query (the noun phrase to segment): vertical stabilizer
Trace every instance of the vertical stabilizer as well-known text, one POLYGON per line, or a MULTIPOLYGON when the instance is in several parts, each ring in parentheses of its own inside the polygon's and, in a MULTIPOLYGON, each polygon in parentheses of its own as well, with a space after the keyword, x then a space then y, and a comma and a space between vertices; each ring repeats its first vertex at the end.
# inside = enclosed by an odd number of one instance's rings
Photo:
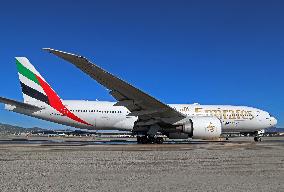
POLYGON ((31 105, 40 107, 45 106, 50 106, 62 115, 67 117, 77 122, 87 125, 92 126, 92 125, 83 120, 77 116, 68 109, 66 107, 62 102, 61 98, 57 94, 39 73, 26 57, 16 57, 16 63, 17 67, 23 95, 24 99, 24 103, 31 104, 31 105))
POLYGON ((23 96, 24 100, 24 103, 28 103, 30 104, 42 106, 46 105, 50 105, 50 100, 53 99, 48 97, 51 96, 59 98, 58 96, 45 80, 30 62, 26 57, 16 57, 16 63, 18 71, 19 78, 22 89, 23 96), (51 93, 51 95, 48 95, 48 93, 51 93))

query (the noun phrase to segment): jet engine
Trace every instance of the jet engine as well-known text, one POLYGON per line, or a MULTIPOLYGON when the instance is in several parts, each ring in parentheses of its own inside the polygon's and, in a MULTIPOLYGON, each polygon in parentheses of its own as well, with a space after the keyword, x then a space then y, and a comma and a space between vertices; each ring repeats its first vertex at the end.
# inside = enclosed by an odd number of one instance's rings
POLYGON ((220 137, 221 133, 221 124, 220 120, 216 117, 193 117, 191 118, 180 126, 177 128, 180 129, 182 133, 184 133, 188 134, 188 136, 193 138, 196 139, 203 139, 207 140, 216 138, 220 137))

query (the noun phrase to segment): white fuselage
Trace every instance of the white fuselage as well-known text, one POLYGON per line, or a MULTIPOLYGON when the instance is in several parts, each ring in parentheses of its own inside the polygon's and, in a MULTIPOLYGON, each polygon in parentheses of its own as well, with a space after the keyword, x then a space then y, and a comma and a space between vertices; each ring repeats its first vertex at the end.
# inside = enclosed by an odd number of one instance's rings
MULTIPOLYGON (((61 124, 83 129, 106 130, 125 130, 129 131, 133 130, 134 124, 138 118, 133 116, 127 116, 130 112, 127 108, 120 106, 114 106, 115 102, 88 101, 66 100, 62 103, 74 114, 90 124, 90 125, 83 124, 75 121, 66 116, 63 116, 50 106, 46 106, 43 110, 31 113, 26 110, 19 110, 8 105, 6 105, 6 109, 45 120, 61 124)), ((216 116, 222 122, 222 132, 250 132, 259 130, 274 126, 278 121, 267 112, 255 108, 243 106, 217 105, 182 104, 172 104, 171 107, 184 114, 191 117, 196 116, 216 116)))

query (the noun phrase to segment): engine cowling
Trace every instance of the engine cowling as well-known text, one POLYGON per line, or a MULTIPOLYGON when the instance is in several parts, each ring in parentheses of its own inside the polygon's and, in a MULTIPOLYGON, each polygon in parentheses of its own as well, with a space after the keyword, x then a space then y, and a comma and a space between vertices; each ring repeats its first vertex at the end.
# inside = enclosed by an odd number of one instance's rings
POLYGON ((182 132, 186 133, 193 138, 198 139, 203 139, 207 140, 216 138, 220 137, 220 136, 222 132, 221 124, 220 120, 216 117, 192 117, 194 118, 190 118, 189 121, 188 121, 182 125, 182 132))

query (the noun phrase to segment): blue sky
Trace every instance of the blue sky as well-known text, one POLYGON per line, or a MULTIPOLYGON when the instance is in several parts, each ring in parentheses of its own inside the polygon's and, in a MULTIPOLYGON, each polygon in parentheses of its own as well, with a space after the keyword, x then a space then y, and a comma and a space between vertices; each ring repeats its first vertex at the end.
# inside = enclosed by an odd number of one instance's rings
MULTIPOLYGON (((188 103, 245 105, 260 108, 273 114, 279 121, 279 127, 284 127, 284 96, 283 83, 284 55, 284 1, 252 1, 246 0, 202 1, 179 0, 171 1, 127 1, 121 0, 81 1, 11 1, 1 2, 0 13, 0 50, 1 56, 0 95, 5 97, 22 100, 22 96, 17 74, 14 56, 27 56, 44 77, 63 99, 114 100, 105 89, 73 66, 41 50, 43 46, 78 53, 87 57, 109 71, 166 103, 188 103)), ((61 126, 54 124, 5 111, 1 104, 0 117, 0 122, 21 125, 27 127, 38 126, 48 128, 60 128, 61 126)))

